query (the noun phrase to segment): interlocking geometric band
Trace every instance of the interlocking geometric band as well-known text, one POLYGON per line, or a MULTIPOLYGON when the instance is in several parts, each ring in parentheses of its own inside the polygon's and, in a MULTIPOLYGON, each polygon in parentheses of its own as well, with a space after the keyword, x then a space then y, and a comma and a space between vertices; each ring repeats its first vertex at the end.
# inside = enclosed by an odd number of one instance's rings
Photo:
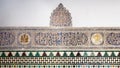
POLYGON ((120 57, 120 52, 118 51, 4 51, 0 52, 0 57, 120 57))

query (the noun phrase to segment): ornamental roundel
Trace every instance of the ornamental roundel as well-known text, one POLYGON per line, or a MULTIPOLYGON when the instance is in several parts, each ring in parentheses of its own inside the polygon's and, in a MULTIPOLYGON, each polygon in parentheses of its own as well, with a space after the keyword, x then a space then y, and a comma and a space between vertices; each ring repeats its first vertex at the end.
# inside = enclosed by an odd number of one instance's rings
POLYGON ((107 37, 107 40, 108 44, 113 45, 120 45, 120 33, 109 33, 107 37))
POLYGON ((99 45, 103 43, 103 35, 100 33, 93 33, 91 37, 91 40, 92 44, 97 45, 99 45))
POLYGON ((48 32, 44 33, 40 32, 41 33, 37 33, 35 36, 35 41, 37 45, 81 45, 86 44, 88 39, 85 33, 77 32, 48 32))
POLYGON ((15 35, 13 33, 9 32, 0 32, 0 46, 8 45, 12 45, 15 40, 15 35))
POLYGON ((19 36, 19 43, 23 45, 26 45, 30 43, 30 35, 27 33, 21 33, 19 36))

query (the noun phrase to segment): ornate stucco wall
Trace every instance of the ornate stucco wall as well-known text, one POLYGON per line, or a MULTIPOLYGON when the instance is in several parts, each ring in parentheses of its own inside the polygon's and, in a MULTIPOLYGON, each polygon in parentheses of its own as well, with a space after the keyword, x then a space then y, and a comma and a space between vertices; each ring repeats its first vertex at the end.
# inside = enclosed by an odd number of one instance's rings
POLYGON ((98 27, 100 28, 95 27, 91 28, 81 27, 72 27, 71 17, 69 12, 64 8, 62 4, 60 4, 56 9, 58 10, 54 10, 52 15, 51 16, 50 27, 0 27, 0 68, 112 68, 119 68, 120 66, 120 28, 118 27, 98 27))

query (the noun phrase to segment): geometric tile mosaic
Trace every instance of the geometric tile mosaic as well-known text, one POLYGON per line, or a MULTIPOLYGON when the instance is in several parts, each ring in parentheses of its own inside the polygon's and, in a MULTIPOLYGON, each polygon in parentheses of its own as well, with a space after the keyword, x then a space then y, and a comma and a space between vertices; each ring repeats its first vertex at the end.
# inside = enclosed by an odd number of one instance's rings
POLYGON ((0 68, 119 68, 120 66, 120 65, 1 65, 0 68))
POLYGON ((27 64, 25 65, 30 64, 39 64, 43 65, 46 64, 44 65, 51 64, 49 65, 53 64, 57 65, 60 64, 64 65, 65 64, 67 65, 71 64, 75 65, 73 64, 78 65, 99 65, 97 64, 102 65, 102 64, 106 65, 110 64, 119 65, 120 63, 120 52, 114 51, 93 51, 95 52, 91 51, 78 51, 80 52, 74 51, 4 51, 0 52, 0 64, 17 64, 15 65, 24 64, 22 65, 27 64))
POLYGON ((120 57, 120 51, 3 51, 1 52, 0 53, 0 57, 120 57))

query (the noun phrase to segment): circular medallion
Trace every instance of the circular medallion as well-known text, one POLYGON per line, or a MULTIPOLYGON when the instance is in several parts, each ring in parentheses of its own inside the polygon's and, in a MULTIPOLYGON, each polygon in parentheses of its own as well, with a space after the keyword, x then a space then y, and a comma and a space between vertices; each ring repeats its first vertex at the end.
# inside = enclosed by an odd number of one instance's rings
POLYGON ((96 45, 102 44, 103 42, 103 37, 101 33, 94 33, 93 35, 92 33, 91 39, 92 43, 96 45))
POLYGON ((23 45, 26 45, 30 43, 30 35, 26 33, 22 33, 21 35, 20 33, 19 39, 19 43, 23 45))

